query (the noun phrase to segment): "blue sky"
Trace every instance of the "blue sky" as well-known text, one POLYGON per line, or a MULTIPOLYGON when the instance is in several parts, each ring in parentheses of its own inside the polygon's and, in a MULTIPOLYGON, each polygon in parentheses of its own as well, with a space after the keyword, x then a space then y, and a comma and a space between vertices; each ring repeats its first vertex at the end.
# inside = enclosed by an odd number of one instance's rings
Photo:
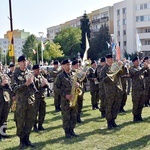
MULTIPOLYGON (((82 16, 85 10, 86 10, 87 14, 94 10, 107 6, 111 6, 115 3, 123 0, 62 0, 11 0, 12 5, 13 25, 13 29, 23 29, 27 32, 28 32, 32 33, 39 37, 38 32, 40 31, 44 32, 46 37, 46 28, 52 26, 60 24, 66 22, 66 21, 74 19, 79 16, 82 16)), ((10 23, 8 18, 9 16, 9 0, 1 0, 0 3, 0 38, 3 38, 4 32, 5 34, 7 30, 10 30, 10 23)))

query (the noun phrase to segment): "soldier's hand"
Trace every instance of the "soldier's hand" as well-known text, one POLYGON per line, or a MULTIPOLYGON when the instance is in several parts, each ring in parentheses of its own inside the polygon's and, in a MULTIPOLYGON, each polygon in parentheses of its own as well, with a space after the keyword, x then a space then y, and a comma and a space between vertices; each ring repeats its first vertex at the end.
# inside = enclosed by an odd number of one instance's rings
POLYGON ((8 79, 6 79, 2 80, 2 84, 1 82, 2 86, 6 86, 4 85, 8 84, 8 79))
POLYGON ((25 84, 28 86, 32 83, 33 83, 33 79, 32 78, 28 78, 28 79, 25 84))
POLYGON ((72 96, 70 95, 66 95, 65 98, 69 100, 71 100, 72 96))

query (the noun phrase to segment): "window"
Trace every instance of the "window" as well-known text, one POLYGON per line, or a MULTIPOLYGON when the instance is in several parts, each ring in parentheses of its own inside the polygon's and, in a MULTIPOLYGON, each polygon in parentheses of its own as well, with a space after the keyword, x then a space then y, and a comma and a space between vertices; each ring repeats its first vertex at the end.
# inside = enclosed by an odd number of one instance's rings
POLYGON ((119 32, 118 30, 117 35, 120 36, 120 31, 119 32))
POLYGON ((143 4, 140 4, 140 10, 143 9, 143 4))
POLYGON ((117 10, 117 15, 120 15, 120 10, 117 10))
POLYGON ((120 20, 117 21, 117 26, 121 25, 120 24, 120 20))
POLYGON ((123 35, 126 35, 126 30, 123 30, 123 35))
POLYGON ((127 42, 125 40, 123 43, 123 46, 126 46, 127 42))
POLYGON ((123 19, 123 25, 126 25, 126 19, 123 19))
POLYGON ((122 11, 123 14, 126 14, 126 8, 123 8, 122 11))
POLYGON ((136 10, 140 10, 140 5, 138 5, 140 4, 136 5, 136 10))
POLYGON ((147 9, 147 3, 144 4, 144 9, 147 9))

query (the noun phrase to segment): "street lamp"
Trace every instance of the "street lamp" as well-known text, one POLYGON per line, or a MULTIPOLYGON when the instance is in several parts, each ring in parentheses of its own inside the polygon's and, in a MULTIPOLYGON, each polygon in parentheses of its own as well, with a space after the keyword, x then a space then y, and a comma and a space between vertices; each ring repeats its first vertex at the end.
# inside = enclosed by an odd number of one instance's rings
POLYGON ((44 34, 44 32, 39 32, 39 35, 41 39, 41 53, 42 65, 43 67, 43 55, 42 42, 42 38, 44 34))

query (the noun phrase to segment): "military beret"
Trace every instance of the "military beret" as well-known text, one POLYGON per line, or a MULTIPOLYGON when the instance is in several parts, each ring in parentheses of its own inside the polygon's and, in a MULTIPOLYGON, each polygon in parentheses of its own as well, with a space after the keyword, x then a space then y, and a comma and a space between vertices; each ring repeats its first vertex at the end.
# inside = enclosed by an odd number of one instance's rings
POLYGON ((105 62, 106 61, 105 57, 102 57, 100 61, 101 62, 105 62))
POLYGON ((146 60, 148 60, 148 56, 146 56, 145 58, 144 56, 143 62, 146 60))
POLYGON ((16 66, 12 63, 10 65, 9 63, 9 68, 16 66))
POLYGON ((35 70, 35 69, 39 69, 39 65, 37 64, 35 65, 34 65, 32 69, 35 70))
POLYGON ((56 59, 53 64, 56 65, 60 64, 59 63, 58 59, 57 61, 56 59))
POLYGON ((71 63, 70 59, 64 59, 61 63, 61 65, 68 64, 66 63, 71 63))
POLYGON ((106 55, 106 58, 113 58, 112 53, 111 55, 110 53, 106 55))
POLYGON ((18 62, 25 61, 26 59, 27 58, 23 55, 18 58, 18 62))
POLYGON ((75 65, 79 63, 78 60, 73 60, 72 63, 72 65, 75 65))
POLYGON ((97 62, 94 60, 92 60, 91 63, 91 65, 97 62))
POLYGON ((137 56, 133 58, 132 61, 133 62, 134 62, 139 59, 138 58, 137 56))

